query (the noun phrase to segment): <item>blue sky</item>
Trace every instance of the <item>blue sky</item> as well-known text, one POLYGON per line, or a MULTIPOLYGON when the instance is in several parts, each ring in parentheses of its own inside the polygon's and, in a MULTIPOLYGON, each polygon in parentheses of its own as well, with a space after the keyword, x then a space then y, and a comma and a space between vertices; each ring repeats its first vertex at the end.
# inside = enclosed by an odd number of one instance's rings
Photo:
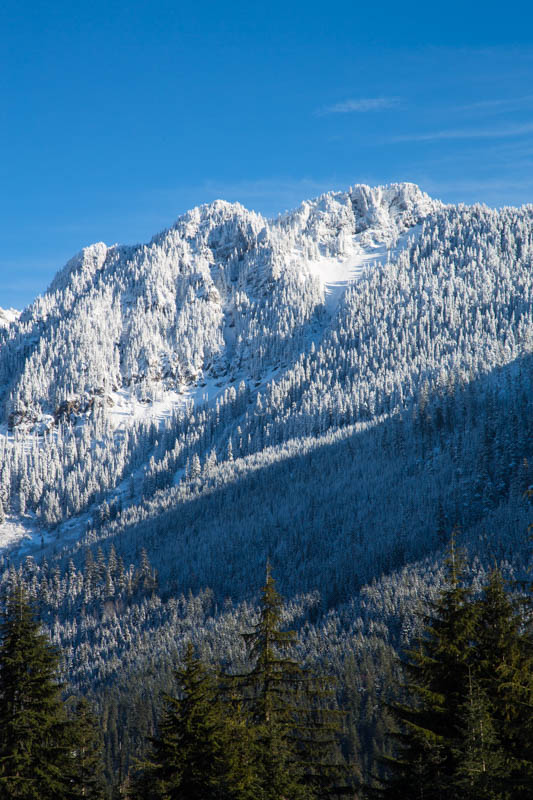
POLYGON ((445 202, 484 202, 495 206, 533 202, 533 13, 524 2, 491 7, 488 3, 387 3, 269 1, 184 3, 179 0, 73 3, 4 0, 0 13, 0 307, 22 307, 45 289, 65 261, 89 242, 144 242, 191 206, 223 197, 272 216, 322 192, 361 182, 375 184, 409 179, 445 202))

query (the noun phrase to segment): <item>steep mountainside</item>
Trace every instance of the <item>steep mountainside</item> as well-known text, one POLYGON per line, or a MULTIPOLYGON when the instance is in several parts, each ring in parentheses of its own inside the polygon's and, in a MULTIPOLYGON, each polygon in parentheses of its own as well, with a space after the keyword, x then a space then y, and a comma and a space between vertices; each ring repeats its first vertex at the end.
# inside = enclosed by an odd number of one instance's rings
MULTIPOLYGON (((100 505, 133 504, 177 483, 185 487, 203 471, 237 457, 276 460, 289 440, 307 451, 307 437, 325 436, 351 425, 370 426, 425 407, 433 396, 455 396, 458 389, 532 351, 532 209, 494 211, 481 207, 444 207, 409 183, 374 189, 358 186, 345 193, 329 193, 272 222, 222 201, 190 211, 148 245, 128 248, 93 245, 67 264, 44 295, 0 331, 0 382, 5 435, 0 438, 0 501, 16 531, 52 529, 72 517, 68 535, 96 522, 100 505)), ((15 540, 12 527, 3 540, 15 540)))
POLYGON ((345 687, 351 685, 354 720, 365 710, 363 757, 368 757, 381 728, 374 701, 394 672, 394 653, 420 625, 417 613, 438 588, 443 548, 456 526, 477 575, 497 561, 511 579, 522 578, 531 560, 527 529, 533 515, 526 492, 533 477, 533 206, 497 211, 481 206, 443 206, 409 183, 327 194, 274 221, 221 201, 191 211, 145 246, 88 247, 60 271, 47 292, 19 315, 3 313, 0 334, 0 590, 18 576, 38 602, 43 618, 65 653, 65 672, 74 687, 95 691, 98 707, 137 733, 130 742, 109 727, 106 734, 111 771, 124 768, 143 745, 162 684, 169 685, 173 655, 192 637, 205 658, 240 664, 246 655, 233 642, 247 618, 268 557, 283 592, 291 598, 285 614, 301 626, 303 659, 329 659, 345 687), (151 695, 147 720, 130 722, 131 696, 151 695))

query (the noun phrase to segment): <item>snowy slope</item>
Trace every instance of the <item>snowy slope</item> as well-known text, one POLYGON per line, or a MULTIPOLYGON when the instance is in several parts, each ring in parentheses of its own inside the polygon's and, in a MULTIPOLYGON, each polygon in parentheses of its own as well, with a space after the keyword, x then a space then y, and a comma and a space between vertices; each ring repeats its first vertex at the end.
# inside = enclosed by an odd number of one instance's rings
POLYGON ((367 231, 361 234, 355 234, 344 247, 343 253, 336 256, 325 257, 306 262, 306 266, 310 273, 318 278, 323 289, 325 305, 331 315, 335 311, 347 287, 351 285, 362 276, 365 270, 395 260, 404 248, 419 235, 421 228, 419 224, 409 229, 406 233, 398 235, 387 235, 387 231, 378 229, 373 230, 371 234, 367 231))
POLYGON ((416 237, 420 232, 419 223, 442 205, 424 193, 414 184, 394 184, 390 186, 372 188, 362 185, 356 186, 347 193, 328 193, 314 201, 303 203, 300 209, 287 216, 285 223, 297 227, 306 238, 316 243, 315 257, 306 262, 307 270, 318 277, 324 292, 326 305, 331 312, 336 308, 346 287, 359 278, 365 269, 395 259, 408 242, 409 237, 416 237))

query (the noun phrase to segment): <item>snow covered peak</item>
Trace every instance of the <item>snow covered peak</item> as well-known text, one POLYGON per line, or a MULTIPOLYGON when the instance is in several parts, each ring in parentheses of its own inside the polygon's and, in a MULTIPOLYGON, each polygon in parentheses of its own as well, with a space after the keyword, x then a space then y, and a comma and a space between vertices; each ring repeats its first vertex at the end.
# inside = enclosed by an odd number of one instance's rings
POLYGON ((265 227, 266 221, 262 216, 247 209, 238 202, 231 203, 220 199, 211 203, 197 206, 179 217, 171 228, 164 230, 153 238, 152 243, 161 244, 167 239, 173 239, 177 236, 184 240, 194 241, 199 244, 210 244, 210 235, 213 230, 224 230, 227 239, 237 230, 248 230, 254 237, 265 227))
POLYGON ((56 418, 65 404, 74 402, 85 411, 109 389, 126 392, 144 402, 159 392, 187 393, 211 380, 221 383, 250 379, 256 382, 279 362, 289 363, 310 331, 322 325, 324 304, 333 313, 347 288, 365 267, 384 260, 403 242, 402 236, 439 205, 411 183, 380 187, 356 186, 345 192, 332 192, 305 203, 287 216, 270 221, 241 205, 220 200, 191 209, 145 245, 109 247, 100 242, 84 249, 58 273, 46 293, 26 309, 19 323, 9 327, 8 341, 0 354, 0 416, 14 424, 38 422, 45 415, 56 418), (20 351, 19 335, 32 358, 17 361, 17 371, 11 369, 12 360, 20 351), (2 388, 3 373, 10 376, 2 388))
POLYGON ((400 183, 372 188, 366 185, 357 185, 344 192, 330 192, 302 204, 300 208, 279 219, 277 223, 280 229, 291 232, 296 245, 295 251, 299 256, 301 274, 317 276, 323 289, 325 303, 331 313, 335 310, 347 286, 360 276, 365 267, 384 262, 398 253, 407 243, 408 235, 417 233, 419 223, 443 205, 433 200, 413 183, 400 183))
POLYGON ((293 228, 312 237, 317 243, 335 248, 347 238, 365 231, 370 232, 367 238, 370 242, 373 234, 378 232, 381 239, 386 238, 392 242, 397 236, 416 224, 433 212, 442 207, 442 203, 431 198, 413 183, 397 183, 385 186, 371 187, 361 184, 353 186, 346 192, 329 192, 313 200, 304 202, 299 208, 281 218, 279 224, 293 228))
POLYGON ((359 228, 379 226, 385 228, 393 224, 401 231, 416 224, 431 213, 442 207, 442 203, 433 199, 413 183, 395 183, 372 188, 366 185, 356 185, 350 189, 348 193, 355 213, 359 220, 359 228))
POLYGON ((106 259, 108 248, 103 242, 99 242, 84 248, 71 259, 66 264, 56 275, 47 291, 51 293, 65 289, 70 284, 74 281, 77 289, 81 291, 84 287, 92 282, 96 273, 101 269, 106 259))

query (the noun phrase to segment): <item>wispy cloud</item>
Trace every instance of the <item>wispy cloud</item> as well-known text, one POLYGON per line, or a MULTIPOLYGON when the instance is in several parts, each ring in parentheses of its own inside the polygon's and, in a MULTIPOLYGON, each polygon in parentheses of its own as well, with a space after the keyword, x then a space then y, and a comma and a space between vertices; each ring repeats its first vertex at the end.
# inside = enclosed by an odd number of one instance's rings
POLYGON ((388 141, 397 142, 409 142, 440 141, 445 140, 492 139, 516 137, 526 135, 533 133, 533 123, 526 123, 492 128, 448 129, 424 133, 412 133, 393 137, 388 141))
POLYGON ((362 113, 380 111, 396 108, 400 105, 400 98, 396 97, 379 97, 375 98, 350 99, 316 110, 318 115, 340 114, 353 113, 362 113))
POLYGON ((518 111, 529 108, 533 105, 533 93, 519 97, 501 98, 496 99, 476 101, 468 104, 457 106, 455 110, 460 111, 482 112, 493 113, 500 113, 514 111, 518 111))

